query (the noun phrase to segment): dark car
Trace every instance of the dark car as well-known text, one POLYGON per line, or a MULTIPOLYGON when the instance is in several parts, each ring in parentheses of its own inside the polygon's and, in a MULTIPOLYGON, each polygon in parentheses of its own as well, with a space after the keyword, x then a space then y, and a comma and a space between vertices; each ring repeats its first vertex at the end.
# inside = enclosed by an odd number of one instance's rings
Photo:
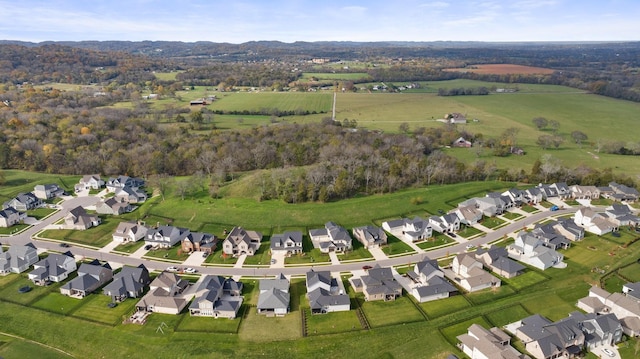
POLYGON ((147 245, 143 248, 146 250, 150 250, 152 247, 152 245, 150 244, 147 245))
POLYGON ((366 271, 373 268, 371 267, 373 266, 366 265, 361 268, 366 271))
POLYGON ((69 244, 65 243, 60 243, 60 247, 67 248, 71 247, 70 246, 69 244))

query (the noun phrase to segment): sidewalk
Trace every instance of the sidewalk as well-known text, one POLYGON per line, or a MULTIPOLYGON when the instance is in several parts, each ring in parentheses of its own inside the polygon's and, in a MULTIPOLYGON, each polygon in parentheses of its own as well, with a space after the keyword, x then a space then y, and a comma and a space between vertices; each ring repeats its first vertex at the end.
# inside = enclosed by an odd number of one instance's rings
POLYGON ((110 252, 121 243, 113 240, 105 246, 101 248, 98 250, 99 252, 108 253, 110 252))
POLYGON ((329 256, 333 265, 339 265, 340 263, 340 262, 336 253, 334 252, 329 252, 329 256))
POLYGON ((238 257, 237 261, 234 266, 234 268, 242 268, 242 267, 247 256, 246 254, 243 254, 238 257))
POLYGON ((370 248, 368 249, 369 251, 376 260, 383 260, 388 259, 388 258, 381 248, 377 247, 373 248, 370 248))

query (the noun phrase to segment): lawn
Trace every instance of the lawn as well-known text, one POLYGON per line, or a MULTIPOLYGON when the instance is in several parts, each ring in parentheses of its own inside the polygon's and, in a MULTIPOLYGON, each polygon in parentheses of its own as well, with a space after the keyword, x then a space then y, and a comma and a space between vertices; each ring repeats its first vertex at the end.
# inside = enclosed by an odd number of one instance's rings
POLYGON ((416 252, 408 245, 394 236, 389 234, 387 240, 387 245, 382 246, 382 251, 388 256, 392 255, 407 254, 411 254, 416 252))
POLYGON ((135 252, 139 249, 144 246, 145 243, 142 239, 141 241, 131 242, 121 244, 117 246, 113 249, 113 252, 125 253, 130 254, 135 252))
POLYGON ((31 358, 48 359, 71 358, 73 357, 65 354, 52 348, 49 348, 36 342, 32 342, 20 339, 2 335, 0 335, 0 356, 4 358, 31 358))
POLYGON ((78 182, 81 176, 76 176, 29 172, 18 170, 3 169, 2 173, 4 176, 5 180, 2 186, 0 186, 0 200, 3 202, 7 201, 14 197, 19 193, 30 192, 34 190, 35 185, 49 183, 56 183, 58 184, 67 191, 73 192, 74 188, 74 184, 78 182))
POLYGON ((318 335, 333 334, 345 332, 362 330, 362 328, 355 310, 312 315, 309 309, 305 308, 307 316, 307 335, 313 336, 314 335, 318 335))
POLYGON ((548 280, 544 275, 534 270, 528 270, 522 274, 512 278, 506 280, 509 284, 518 290, 534 285, 543 281, 548 280))
MULTIPOLYGON (((148 257, 154 259, 158 259, 170 261, 174 261, 183 262, 189 257, 189 253, 183 252, 181 245, 177 245, 167 249, 154 249, 147 252, 143 257, 148 257)), ((213 255, 209 256, 212 257, 213 255)))
POLYGON ((497 300, 514 294, 515 290, 510 286, 504 283, 500 287, 494 288, 489 288, 479 291, 471 293, 465 294, 465 295, 472 303, 477 304, 487 303, 488 302, 497 300))
POLYGON ((522 319, 531 315, 524 307, 519 304, 516 304, 511 306, 503 308, 486 314, 487 319, 496 327, 501 327, 505 325, 522 319))
POLYGON ((628 282, 619 276, 615 274, 608 276, 604 281, 604 289, 611 293, 618 292, 622 292, 622 288, 624 284, 628 283, 628 282))
POLYGON ((46 295, 53 290, 57 290, 60 285, 53 284, 50 286, 37 286, 24 274, 11 274, 1 279, 8 281, 6 282, 3 281, 0 291, 0 298, 19 304, 28 305, 40 297, 46 295), (19 293, 18 289, 25 286, 29 286, 33 289, 26 293, 19 293))
MULTIPOLYGON (((511 220, 515 220, 519 219, 523 217, 521 214, 513 212, 504 212, 502 216, 507 219, 511 220)), ((535 209, 534 207, 528 206, 529 207, 535 209)))
POLYGON ((183 319, 180 322, 178 326, 175 330, 178 331, 183 331, 207 333, 213 332, 216 333, 227 333, 234 334, 238 332, 244 311, 249 310, 248 306, 244 305, 240 308, 237 319, 202 317, 196 317, 185 314, 183 319))
POLYGON ((41 309, 52 313, 68 315, 72 313, 76 310, 81 307, 83 303, 82 299, 77 299, 73 298, 63 295, 58 292, 51 292, 43 297, 32 304, 33 307, 41 309))
POLYGON ((473 324, 477 324, 487 329, 492 327, 490 323, 483 317, 475 317, 441 328, 441 332, 447 341, 452 345, 458 344, 457 336, 468 333, 468 328, 473 324))
POLYGON ((302 264, 313 263, 316 265, 324 263, 330 263, 329 255, 324 253, 320 252, 320 249, 314 248, 311 240, 307 234, 309 230, 305 229, 301 230, 303 234, 303 253, 298 255, 293 255, 290 257, 285 258, 285 264, 302 264))
MULTIPOLYGON (((520 208, 520 209, 528 213, 534 213, 539 211, 539 209, 533 206, 529 205, 525 205, 520 208)), ((513 213, 514 214, 519 215, 519 214, 511 212, 506 212, 508 213, 503 214, 503 216, 507 217, 507 214, 513 213)))
POLYGON ((332 93, 320 92, 313 93, 295 92, 237 92, 233 93, 225 93, 218 97, 216 101, 207 107, 211 110, 228 112, 233 111, 257 111, 277 109, 281 111, 295 111, 300 110, 319 113, 330 111, 332 106, 332 93))
MULTIPOLYGON (((286 340, 295 340, 301 338, 302 334, 301 327, 301 313, 299 310, 289 313, 283 317, 269 317, 257 313, 256 307, 250 307, 249 312, 243 320, 239 332, 239 337, 241 340, 257 342, 268 342, 286 340)), ((292 301, 294 296, 292 294, 292 301)))
MULTIPOLYGON (((259 248, 253 256, 247 256, 243 264, 254 265, 269 266, 271 257, 270 250, 270 235, 264 235, 259 248)), ((263 234, 266 232, 262 232, 263 234)))
POLYGON ((27 211, 27 215, 34 218, 38 220, 40 220, 43 218, 48 216, 57 211, 56 209, 48 208, 38 208, 31 210, 27 211))
POLYGON ((88 320, 107 325, 116 325, 120 323, 134 311, 135 305, 139 299, 128 299, 112 308, 108 307, 107 305, 112 302, 111 298, 100 291, 79 300, 83 305, 73 312, 73 316, 81 319, 88 320))
POLYGON ((93 227, 83 231, 79 230, 63 229, 51 229, 42 231, 40 237, 69 242, 96 248, 102 248, 113 240, 112 235, 121 220, 110 216, 101 216, 102 223, 95 227, 93 227))
MULTIPOLYGON (((392 301, 387 302, 383 301, 374 301, 361 303, 361 306, 370 324, 373 328, 390 325, 408 323, 410 322, 423 321, 424 318, 409 298, 404 296, 392 301), (393 316, 389 314, 393 312, 393 316)), ((361 300, 361 296, 358 296, 357 300, 361 300)))
POLYGON ((0 227, 0 234, 5 235, 10 235, 21 232, 23 230, 31 226, 24 224, 20 223, 14 225, 10 227, 0 227))
POLYGON ((464 296, 460 295, 456 295, 451 297, 423 303, 420 303, 420 305, 427 314, 430 319, 442 316, 448 314, 460 311, 471 306, 471 305, 464 296))
POLYGON ((627 266, 623 267, 618 270, 619 275, 620 275, 625 278, 629 281, 632 282, 636 282, 640 281, 640 264, 636 262, 634 262, 634 263, 627 266))
POLYGON ((313 78, 320 80, 354 80, 369 79, 370 75, 366 72, 358 73, 334 73, 303 73, 301 79, 309 81, 313 78))
POLYGON ((353 249, 344 253, 338 255, 339 260, 342 261, 369 259, 374 258, 371 254, 364 246, 360 241, 354 239, 352 242, 353 249))
POLYGON ((234 265, 237 261, 238 258, 230 256, 224 255, 222 251, 222 246, 218 246, 216 250, 205 259, 204 264, 227 265, 234 265))
POLYGON ((433 237, 421 242, 415 244, 422 249, 427 251, 432 248, 439 247, 445 245, 451 244, 455 244, 456 242, 455 240, 445 235, 439 234, 435 234, 433 237))
POLYGON ((459 235, 464 238, 469 238, 477 236, 483 234, 484 232, 473 227, 472 227, 464 225, 463 226, 457 233, 459 235))
POLYGON ((616 244, 604 239, 588 233, 583 240, 577 243, 573 243, 571 247, 564 252, 566 261, 575 262, 589 269, 596 267, 606 269, 618 262, 617 254, 622 255, 631 251, 628 249, 622 248, 616 244))
POLYGON ((545 298, 539 298, 525 299, 521 301, 522 306, 530 313, 537 313, 553 321, 559 320, 567 317, 569 313, 576 310, 575 303, 571 303, 563 299, 556 294, 545 295, 545 298))
POLYGON ((505 222, 505 221, 497 217, 485 217, 484 219, 479 222, 484 226, 488 228, 493 229, 494 229, 506 223, 505 222))

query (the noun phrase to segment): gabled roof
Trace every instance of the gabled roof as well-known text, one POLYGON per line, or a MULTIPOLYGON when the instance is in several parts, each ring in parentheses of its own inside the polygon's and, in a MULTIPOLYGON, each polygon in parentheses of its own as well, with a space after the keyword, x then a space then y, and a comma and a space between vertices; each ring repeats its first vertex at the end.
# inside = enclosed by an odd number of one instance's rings
POLYGON ((329 271, 315 271, 312 269, 306 273, 306 285, 307 289, 313 287, 318 284, 323 284, 330 288, 332 284, 332 279, 331 275, 329 271))
POLYGON ((281 234, 274 234, 271 238, 270 245, 271 249, 286 249, 286 243, 289 241, 293 242, 297 246, 302 246, 302 233, 299 231, 288 231, 281 234))
POLYGON ((260 280, 259 285, 259 289, 262 293, 262 291, 267 291, 273 289, 277 289, 288 293, 290 284, 288 279, 282 274, 281 274, 274 279, 266 279, 260 280))
POLYGON ((324 289, 320 288, 316 288, 316 289, 308 293, 309 302, 311 309, 320 309, 332 306, 337 306, 350 305, 350 300, 349 296, 344 294, 336 295, 332 295, 324 289))
POLYGON ((290 298, 290 293, 280 290, 273 287, 269 289, 264 291, 261 290, 258 301, 257 307, 260 309, 285 309, 289 308, 290 298))

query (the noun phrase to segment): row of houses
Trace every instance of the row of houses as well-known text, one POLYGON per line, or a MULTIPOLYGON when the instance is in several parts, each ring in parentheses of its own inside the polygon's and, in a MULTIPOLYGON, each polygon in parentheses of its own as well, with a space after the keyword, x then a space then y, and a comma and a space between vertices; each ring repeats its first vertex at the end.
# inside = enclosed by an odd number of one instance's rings
POLYGON ((614 204, 606 208, 604 213, 596 212, 592 207, 582 207, 574 214, 574 222, 589 232, 598 235, 603 235, 612 232, 618 231, 621 226, 628 226, 637 227, 640 223, 640 217, 636 216, 630 207, 626 204, 614 204))

